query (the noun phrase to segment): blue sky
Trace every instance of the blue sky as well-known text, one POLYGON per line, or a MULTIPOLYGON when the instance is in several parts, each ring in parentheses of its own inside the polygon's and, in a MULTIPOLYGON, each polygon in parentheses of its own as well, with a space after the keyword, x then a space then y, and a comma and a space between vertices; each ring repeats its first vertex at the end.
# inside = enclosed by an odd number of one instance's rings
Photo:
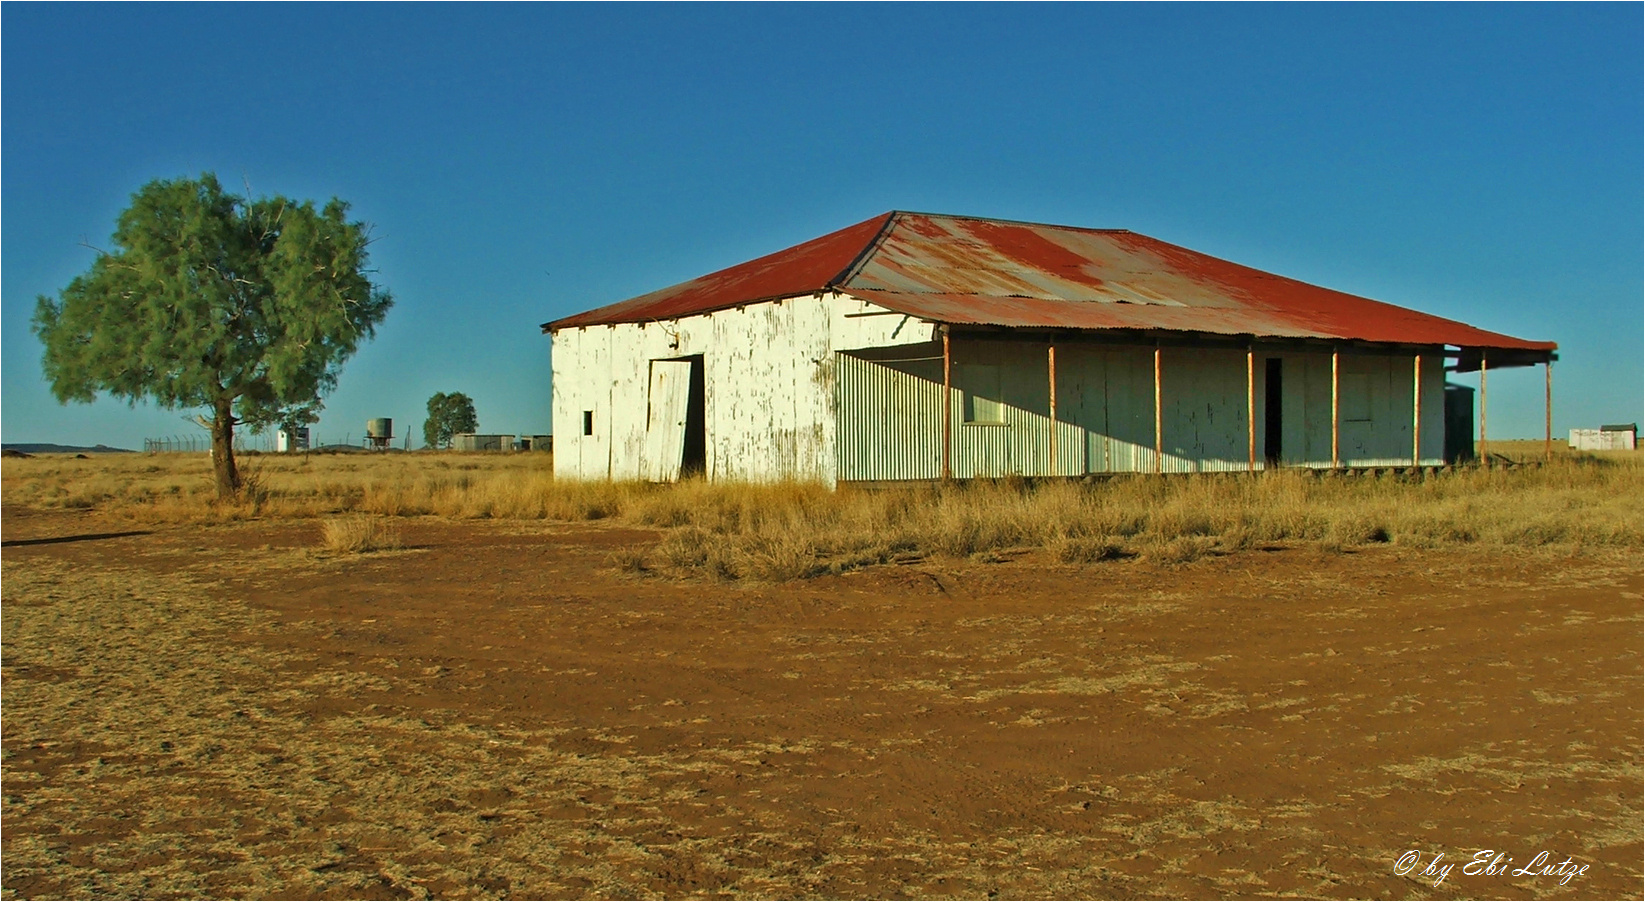
MULTIPOLYGON (((0 360, 3 439, 140 447, 143 437, 194 432, 180 412, 114 402, 58 406, 40 377, 40 346, 28 327, 37 294, 54 294, 86 268, 133 191, 149 180, 215 171, 228 186, 320 200, 337 195, 374 228, 373 264, 398 301, 375 340, 351 360, 316 429, 323 440, 359 439, 367 417, 393 416, 399 432, 418 429, 430 394, 460 390, 475 398, 482 431, 534 433, 549 429, 549 341, 537 324, 675 283, 897 208, 1132 230, 1270 271, 1519 336, 1557 341, 1555 431, 1642 418, 1642 8, 1639 4, 1486 5, 436 5, 77 5, 7 3, 0 11, 0 360)), ((1491 437, 1541 436, 1541 369, 1492 372, 1491 437)))

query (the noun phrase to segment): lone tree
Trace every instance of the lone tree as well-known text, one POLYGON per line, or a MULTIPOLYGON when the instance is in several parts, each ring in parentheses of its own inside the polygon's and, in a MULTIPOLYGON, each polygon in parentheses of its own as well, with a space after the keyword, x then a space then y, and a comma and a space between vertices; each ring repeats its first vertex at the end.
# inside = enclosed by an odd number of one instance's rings
POLYGON ((312 421, 324 395, 335 387, 343 363, 384 318, 393 298, 367 278, 367 225, 345 220, 348 204, 334 198, 322 208, 278 196, 251 201, 224 192, 213 173, 196 179, 156 180, 139 189, 117 221, 112 251, 100 251, 90 270, 71 281, 57 300, 39 296, 32 326, 44 345, 43 370, 59 402, 92 402, 99 390, 132 403, 147 398, 166 408, 205 408, 211 415, 196 417, 211 432, 218 497, 233 497, 242 484, 233 457, 233 428, 243 423, 255 429, 278 423, 312 421))
POLYGON ((428 415, 423 427, 425 445, 432 448, 441 448, 449 446, 455 434, 477 431, 477 418, 472 400, 463 393, 457 392, 448 394, 437 392, 429 400, 427 406, 428 415))

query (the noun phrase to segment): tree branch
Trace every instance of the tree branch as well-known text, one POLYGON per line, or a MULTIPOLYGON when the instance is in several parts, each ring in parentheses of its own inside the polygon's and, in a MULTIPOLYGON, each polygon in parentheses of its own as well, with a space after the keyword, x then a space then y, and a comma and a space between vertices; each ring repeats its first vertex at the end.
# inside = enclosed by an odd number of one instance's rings
POLYGON ((78 244, 82 247, 92 250, 101 256, 107 258, 113 258, 115 255, 99 247, 92 245, 87 239, 83 238, 78 244))

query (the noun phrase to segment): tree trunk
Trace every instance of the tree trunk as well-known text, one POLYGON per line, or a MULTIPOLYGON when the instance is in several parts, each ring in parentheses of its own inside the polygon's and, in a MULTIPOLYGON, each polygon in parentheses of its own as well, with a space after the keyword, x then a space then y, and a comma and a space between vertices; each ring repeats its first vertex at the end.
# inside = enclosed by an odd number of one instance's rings
POLYGON ((212 442, 212 455, 219 500, 232 499, 239 491, 241 483, 233 455, 233 436, 235 421, 232 414, 232 399, 216 402, 211 428, 212 442))

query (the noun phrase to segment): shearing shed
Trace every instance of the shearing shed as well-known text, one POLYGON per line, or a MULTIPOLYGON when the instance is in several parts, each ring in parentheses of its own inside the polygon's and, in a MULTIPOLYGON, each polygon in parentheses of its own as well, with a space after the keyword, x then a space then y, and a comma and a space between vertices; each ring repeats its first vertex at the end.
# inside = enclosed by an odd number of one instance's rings
POLYGON ((1484 437, 1488 369, 1552 363, 1556 344, 1524 340, 1241 266, 1137 233, 894 211, 781 251, 668 288, 542 325, 552 337, 552 386, 557 478, 670 481, 694 472, 713 480, 844 482, 1262 470, 1274 467, 1343 468, 1437 466, 1472 454, 1473 391, 1447 391, 1446 371, 1478 372, 1480 437, 1484 437))

